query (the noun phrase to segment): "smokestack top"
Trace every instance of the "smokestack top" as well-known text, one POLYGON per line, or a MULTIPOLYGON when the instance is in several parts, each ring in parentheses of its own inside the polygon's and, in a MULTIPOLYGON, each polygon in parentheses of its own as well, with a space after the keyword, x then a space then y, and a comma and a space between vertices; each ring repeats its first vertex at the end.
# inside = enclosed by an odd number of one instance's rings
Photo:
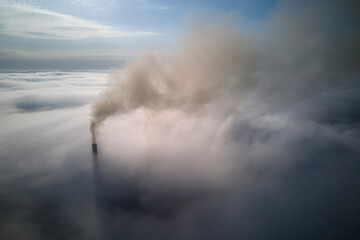
POLYGON ((98 144, 94 143, 92 145, 92 151, 94 155, 97 155, 97 145, 98 144))

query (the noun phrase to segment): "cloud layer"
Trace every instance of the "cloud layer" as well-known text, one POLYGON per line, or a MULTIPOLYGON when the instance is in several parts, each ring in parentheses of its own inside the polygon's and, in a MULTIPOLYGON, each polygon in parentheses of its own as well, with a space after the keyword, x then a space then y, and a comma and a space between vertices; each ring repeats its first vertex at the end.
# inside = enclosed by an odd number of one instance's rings
POLYGON ((113 27, 88 20, 82 19, 72 16, 41 9, 25 4, 18 3, 11 1, 5 1, 0 3, 0 9, 1 13, 0 20, 0 33, 24 38, 45 39, 66 39, 71 40, 93 38, 112 38, 136 36, 147 36, 157 34, 153 32, 139 31, 131 31, 119 30, 113 27))

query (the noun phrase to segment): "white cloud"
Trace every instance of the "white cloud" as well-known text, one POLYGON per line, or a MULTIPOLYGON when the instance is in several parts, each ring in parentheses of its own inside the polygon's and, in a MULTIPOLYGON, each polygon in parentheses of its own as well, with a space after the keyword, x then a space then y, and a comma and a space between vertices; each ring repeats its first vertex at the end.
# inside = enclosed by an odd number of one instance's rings
POLYGON ((10 49, 0 49, 0 58, 7 59, 19 59, 17 58, 26 59, 48 59, 52 60, 57 59, 108 59, 121 59, 130 58, 136 56, 137 52, 132 49, 118 49, 112 50, 92 49, 84 51, 71 49, 72 50, 60 50, 56 49, 34 50, 10 49))
POLYGON ((53 105, 57 108, 64 108, 71 105, 74 106, 88 104, 90 100, 96 97, 98 92, 102 90, 102 86, 105 84, 106 72, 100 71, 87 71, 65 72, 61 71, 49 72, 14 72, 10 73, 4 72, 0 72, 0 114, 6 115, 5 112, 17 112, 18 110, 30 110, 31 107, 27 109, 30 104, 34 110, 44 109, 43 106, 53 105), (20 106, 24 106, 22 103, 26 104, 25 108, 20 106))
POLYGON ((113 27, 88 20, 78 18, 70 15, 62 14, 34 7, 29 5, 6 1, 0 3, 0 33, 26 38, 43 39, 68 39, 73 40, 91 38, 109 38, 120 37, 139 36, 154 35, 154 32, 140 31, 122 31, 118 30, 113 27))

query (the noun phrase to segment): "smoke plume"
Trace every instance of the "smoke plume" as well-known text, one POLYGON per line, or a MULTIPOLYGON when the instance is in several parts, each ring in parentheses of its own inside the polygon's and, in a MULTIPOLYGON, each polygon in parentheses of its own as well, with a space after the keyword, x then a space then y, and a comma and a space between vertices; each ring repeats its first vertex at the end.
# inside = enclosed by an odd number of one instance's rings
POLYGON ((357 8, 358 4, 352 1, 338 9, 339 2, 333 0, 325 11, 321 2, 305 3, 301 6, 295 3, 283 3, 269 18, 262 34, 251 34, 242 32, 239 27, 227 17, 216 23, 200 24, 190 30, 178 48, 169 56, 148 52, 128 64, 123 71, 112 71, 109 76, 109 86, 92 105, 91 131, 94 143, 99 128, 106 119, 119 113, 124 114, 139 109, 145 109, 155 112, 172 109, 197 114, 208 107, 217 106, 225 115, 233 113, 247 104, 257 109, 278 109, 318 93, 319 89, 324 87, 333 89, 339 86, 344 87, 350 83, 346 78, 339 82, 335 72, 358 68, 358 59, 359 49, 355 40, 359 38, 357 8), (334 28, 328 28, 332 23, 334 28))
MULTIPOLYGON (((355 217, 358 207, 351 211, 352 200, 341 198, 344 182, 352 189, 359 178, 352 169, 358 169, 359 120, 360 114, 356 107, 359 103, 359 50, 356 40, 360 35, 356 3, 351 1, 346 4, 335 1, 327 2, 326 9, 321 1, 299 3, 288 1, 281 4, 267 16, 261 26, 254 30, 244 29, 227 15, 218 21, 205 21, 191 28, 177 48, 168 55, 148 51, 128 64, 123 70, 112 70, 108 76, 108 86, 92 105, 91 131, 94 143, 97 137, 102 144, 102 164, 109 182, 102 187, 112 201, 119 201, 106 207, 110 213, 116 208, 130 215, 139 213, 148 216, 130 220, 120 214, 112 214, 107 229, 115 237, 122 233, 118 225, 135 225, 149 234, 143 234, 129 230, 129 239, 137 239, 149 235, 163 239, 180 236, 176 239, 274 239, 287 238, 302 239, 320 236, 330 236, 346 232, 356 235, 355 228, 348 224, 328 228, 336 215, 346 222, 355 217), (343 179, 349 174, 352 180, 338 183, 336 179, 343 179), (315 236, 311 236, 311 227, 317 228, 315 236), (321 229, 333 229, 325 235, 321 229), (338 202, 342 203, 343 209, 335 207, 338 202), (332 195, 332 186, 338 194, 332 195), (164 218, 172 220, 162 222, 164 218)), ((360 193, 345 189, 344 192, 359 200, 360 193)))
POLYGON ((141 108, 157 111, 173 109, 188 112, 197 112, 208 105, 217 101, 227 99, 232 108, 237 104, 237 100, 246 92, 252 83, 251 74, 256 64, 256 51, 246 37, 231 27, 226 27, 222 24, 216 24, 192 30, 180 48, 173 56, 166 59, 153 53, 147 53, 128 65, 123 72, 113 72, 110 76, 110 86, 92 106, 92 113, 91 130, 94 142, 97 130, 104 120, 117 113, 126 113, 141 108))

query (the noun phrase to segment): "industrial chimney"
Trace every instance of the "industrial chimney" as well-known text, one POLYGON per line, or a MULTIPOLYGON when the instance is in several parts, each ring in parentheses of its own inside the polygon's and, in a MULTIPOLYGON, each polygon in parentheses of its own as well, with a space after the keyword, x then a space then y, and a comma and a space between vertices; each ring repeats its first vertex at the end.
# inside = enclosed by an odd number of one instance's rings
POLYGON ((97 155, 97 144, 96 143, 92 143, 92 151, 93 155, 97 155))

